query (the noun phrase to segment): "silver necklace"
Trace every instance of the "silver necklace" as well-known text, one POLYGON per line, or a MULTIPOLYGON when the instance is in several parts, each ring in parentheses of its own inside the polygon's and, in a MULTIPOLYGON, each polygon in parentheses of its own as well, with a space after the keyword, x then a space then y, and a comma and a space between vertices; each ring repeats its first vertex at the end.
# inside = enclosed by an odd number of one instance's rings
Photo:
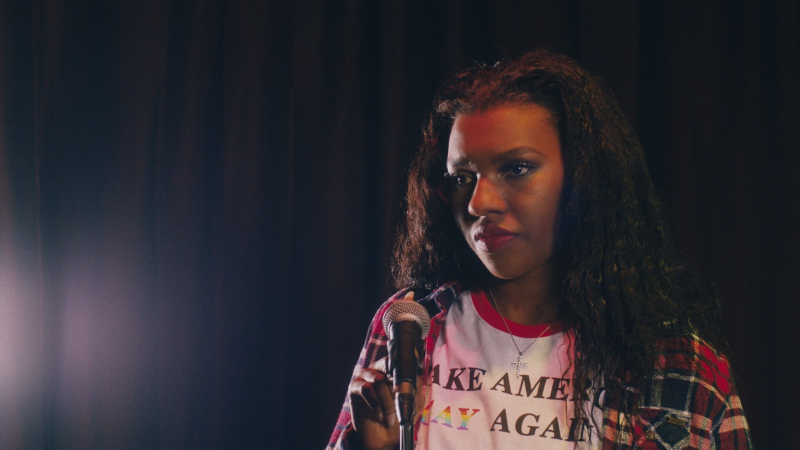
POLYGON ((527 363, 522 362, 523 353, 529 349, 533 344, 549 330, 552 325, 552 323, 547 326, 544 331, 529 344, 524 350, 520 350, 518 345, 511 332, 507 322, 499 308, 497 303, 490 288, 487 288, 491 299, 506 328, 509 335, 518 353, 518 357, 516 362, 512 362, 511 365, 516 367, 516 378, 520 378, 520 370, 523 368, 527 368, 527 363))

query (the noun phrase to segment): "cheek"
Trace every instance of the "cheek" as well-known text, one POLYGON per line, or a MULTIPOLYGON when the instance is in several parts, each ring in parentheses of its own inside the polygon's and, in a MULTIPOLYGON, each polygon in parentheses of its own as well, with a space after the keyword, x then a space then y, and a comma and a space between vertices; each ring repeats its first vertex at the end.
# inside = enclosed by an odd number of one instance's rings
POLYGON ((452 213, 455 220, 459 227, 463 232, 469 221, 471 216, 468 212, 468 206, 469 198, 459 192, 450 196, 449 201, 452 213))
POLYGON ((476 219, 468 213, 466 203, 463 203, 454 198, 451 209, 453 214, 455 224, 462 239, 461 244, 465 243, 467 248, 471 249, 473 253, 476 251, 473 240, 471 238, 471 227, 476 219))
POLYGON ((542 221, 550 223, 551 227, 555 225, 559 209, 562 187, 563 189, 563 175, 559 176, 552 175, 548 183, 541 188, 534 199, 535 205, 530 205, 534 210, 539 211, 539 216, 542 221))
POLYGON ((541 245, 551 244, 557 227, 559 206, 559 194, 550 194, 546 195, 542 195, 517 204, 516 210, 520 212, 520 220, 528 231, 529 230, 539 243, 541 245))
POLYGON ((467 222, 465 216, 457 211, 454 210, 454 216, 456 225, 461 235, 467 242, 471 247, 472 245, 469 238, 470 228, 470 223, 467 222))

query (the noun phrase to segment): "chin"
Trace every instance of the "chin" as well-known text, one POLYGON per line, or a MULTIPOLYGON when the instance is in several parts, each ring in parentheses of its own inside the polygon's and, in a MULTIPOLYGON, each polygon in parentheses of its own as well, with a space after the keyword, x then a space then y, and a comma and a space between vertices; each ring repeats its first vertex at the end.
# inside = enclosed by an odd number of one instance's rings
POLYGON ((508 267, 508 264, 504 264, 489 260, 489 261, 482 259, 481 261, 485 269, 493 276, 498 279, 509 280, 515 279, 521 276, 523 272, 516 267, 508 267))
POLYGON ((550 270, 551 260, 543 258, 541 262, 534 260, 515 260, 511 258, 500 258, 494 259, 482 254, 480 260, 484 267, 490 274, 496 278, 504 280, 512 280, 517 279, 540 270, 550 270))

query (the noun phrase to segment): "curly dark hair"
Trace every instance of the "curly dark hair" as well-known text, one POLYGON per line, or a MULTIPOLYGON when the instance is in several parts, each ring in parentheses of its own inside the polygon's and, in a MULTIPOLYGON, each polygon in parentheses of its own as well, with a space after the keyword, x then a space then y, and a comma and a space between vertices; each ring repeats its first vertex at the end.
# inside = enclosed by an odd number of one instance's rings
MULTIPOLYGON (((479 64, 458 74, 440 89, 423 130, 423 141, 409 171, 405 222, 401 225, 395 247, 393 273, 397 287, 432 288, 449 281, 459 281, 467 285, 490 276, 459 231, 448 201, 449 191, 445 178, 448 136, 456 117, 504 104, 536 104, 548 109, 557 125, 565 173, 554 256, 563 278, 562 291, 575 332, 574 355, 574 391, 583 392, 596 382, 603 381, 612 399, 621 400, 621 389, 611 389, 621 381, 638 386, 656 367, 657 344, 661 339, 697 334, 719 350, 728 350, 719 330, 720 308, 713 286, 687 269, 672 243, 661 204, 658 200, 637 137, 608 88, 570 58, 538 49, 517 59, 490 65, 479 64)), ((626 401, 622 411, 632 412, 635 407, 626 401)))

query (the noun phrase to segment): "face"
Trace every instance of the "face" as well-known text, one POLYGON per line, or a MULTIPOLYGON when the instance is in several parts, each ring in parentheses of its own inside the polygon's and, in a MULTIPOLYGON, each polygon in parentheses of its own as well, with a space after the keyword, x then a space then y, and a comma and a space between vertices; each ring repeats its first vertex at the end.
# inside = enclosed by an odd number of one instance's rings
POLYGON ((491 273, 498 278, 511 280, 551 271, 559 202, 564 176, 558 132, 547 109, 531 104, 498 106, 475 114, 456 116, 448 144, 447 168, 453 213, 464 237, 472 249, 491 273))

